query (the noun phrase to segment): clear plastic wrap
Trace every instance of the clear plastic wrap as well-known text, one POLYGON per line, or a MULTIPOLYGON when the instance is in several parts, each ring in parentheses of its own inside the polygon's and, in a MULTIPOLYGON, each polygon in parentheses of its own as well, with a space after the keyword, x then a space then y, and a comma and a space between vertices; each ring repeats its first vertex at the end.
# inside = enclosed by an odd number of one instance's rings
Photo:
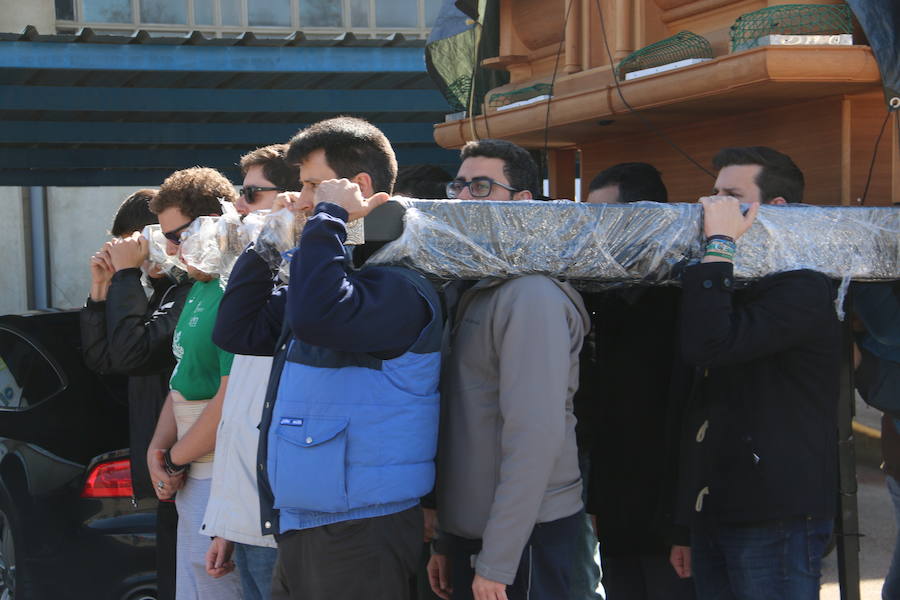
POLYGON ((221 251, 219 245, 219 217, 201 216, 194 220, 192 224, 181 233, 180 256, 185 264, 204 273, 218 276, 221 272, 221 251))
POLYGON ((299 241, 300 235, 306 223, 307 219, 303 213, 296 214, 287 209, 283 209, 268 215, 256 238, 254 249, 259 256, 269 265, 272 270, 280 270, 283 280, 287 281, 286 275, 287 269, 283 264, 285 260, 285 253, 295 247, 299 241))
POLYGON ((248 243, 247 232, 244 226, 240 215, 232 203, 228 202, 222 202, 223 214, 217 219, 216 238, 220 253, 219 264, 216 272, 219 276, 220 282, 223 288, 226 286, 228 277, 237 259, 248 243))
POLYGON ((148 262, 162 272, 170 272, 174 268, 185 271, 185 265, 175 256, 169 256, 166 252, 166 239, 159 224, 146 225, 140 235, 148 240, 148 245, 149 255, 148 262))
MULTIPOLYGON (((676 282, 683 267, 702 258, 702 206, 698 204, 663 204, 644 202, 623 205, 528 201, 397 200, 406 207, 403 234, 369 259, 369 264, 402 264, 439 279, 475 279, 541 273, 576 281, 663 283, 676 282)), ((754 279, 773 273, 809 267, 838 279, 875 280, 900 278, 900 208, 792 206, 761 206, 756 222, 739 241, 735 267, 738 279, 754 279)))

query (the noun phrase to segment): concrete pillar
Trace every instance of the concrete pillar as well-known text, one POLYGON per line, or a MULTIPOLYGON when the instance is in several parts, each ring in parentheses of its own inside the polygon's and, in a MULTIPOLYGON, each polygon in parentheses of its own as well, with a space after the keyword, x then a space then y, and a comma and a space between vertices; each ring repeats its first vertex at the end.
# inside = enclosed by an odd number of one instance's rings
POLYGON ((2 263, 0 270, 0 314, 17 313, 28 309, 27 243, 25 209, 21 187, 0 187, 0 213, 3 217, 0 221, 0 240, 3 240, 2 263))

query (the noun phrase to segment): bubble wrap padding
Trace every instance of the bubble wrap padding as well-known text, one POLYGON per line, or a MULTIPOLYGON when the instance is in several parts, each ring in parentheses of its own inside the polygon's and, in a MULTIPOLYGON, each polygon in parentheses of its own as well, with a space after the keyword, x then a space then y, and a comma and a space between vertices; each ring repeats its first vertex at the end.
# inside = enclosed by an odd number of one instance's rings
MULTIPOLYGON (((676 280, 682 267, 702 258, 702 206, 698 204, 662 204, 643 202, 626 205, 583 204, 566 201, 550 202, 528 201, 434 201, 398 199, 406 207, 403 234, 369 259, 369 264, 402 264, 441 279, 476 279, 538 273, 574 280, 666 283, 676 280)), ((772 273, 809 267, 839 279, 875 280, 900 278, 900 209, 891 208, 792 206, 761 206, 756 222, 737 244, 736 277, 751 280, 772 273)))

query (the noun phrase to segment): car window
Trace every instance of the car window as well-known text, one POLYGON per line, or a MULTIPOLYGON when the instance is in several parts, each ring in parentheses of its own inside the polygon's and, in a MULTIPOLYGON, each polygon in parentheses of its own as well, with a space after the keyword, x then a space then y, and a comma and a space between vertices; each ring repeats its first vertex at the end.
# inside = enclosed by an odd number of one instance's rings
POLYGON ((24 410, 32 407, 53 395, 63 388, 63 382, 57 372, 45 356, 29 341, 17 334, 0 328, 0 410, 24 410))

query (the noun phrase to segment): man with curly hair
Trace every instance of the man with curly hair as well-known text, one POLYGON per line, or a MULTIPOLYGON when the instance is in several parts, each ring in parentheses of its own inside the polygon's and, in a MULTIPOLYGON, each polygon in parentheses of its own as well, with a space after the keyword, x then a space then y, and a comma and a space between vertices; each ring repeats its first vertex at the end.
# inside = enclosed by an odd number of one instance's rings
MULTIPOLYGON (((170 393, 163 407, 148 454, 148 464, 157 495, 162 499, 172 497, 177 490, 176 503, 179 516, 177 550, 176 597, 183 598, 226 600, 241 598, 240 582, 234 572, 216 580, 207 576, 204 560, 209 538, 201 533, 202 519, 209 495, 216 435, 233 355, 217 348, 212 341, 212 330, 223 291, 214 276, 187 265, 189 274, 195 281, 175 329, 173 351, 178 362, 170 380, 170 393)), ((220 200, 233 202, 236 196, 232 185, 218 170, 196 167, 172 173, 164 182, 149 208, 156 214, 167 241, 167 254, 180 254, 181 235, 198 217, 222 215, 220 200)))

